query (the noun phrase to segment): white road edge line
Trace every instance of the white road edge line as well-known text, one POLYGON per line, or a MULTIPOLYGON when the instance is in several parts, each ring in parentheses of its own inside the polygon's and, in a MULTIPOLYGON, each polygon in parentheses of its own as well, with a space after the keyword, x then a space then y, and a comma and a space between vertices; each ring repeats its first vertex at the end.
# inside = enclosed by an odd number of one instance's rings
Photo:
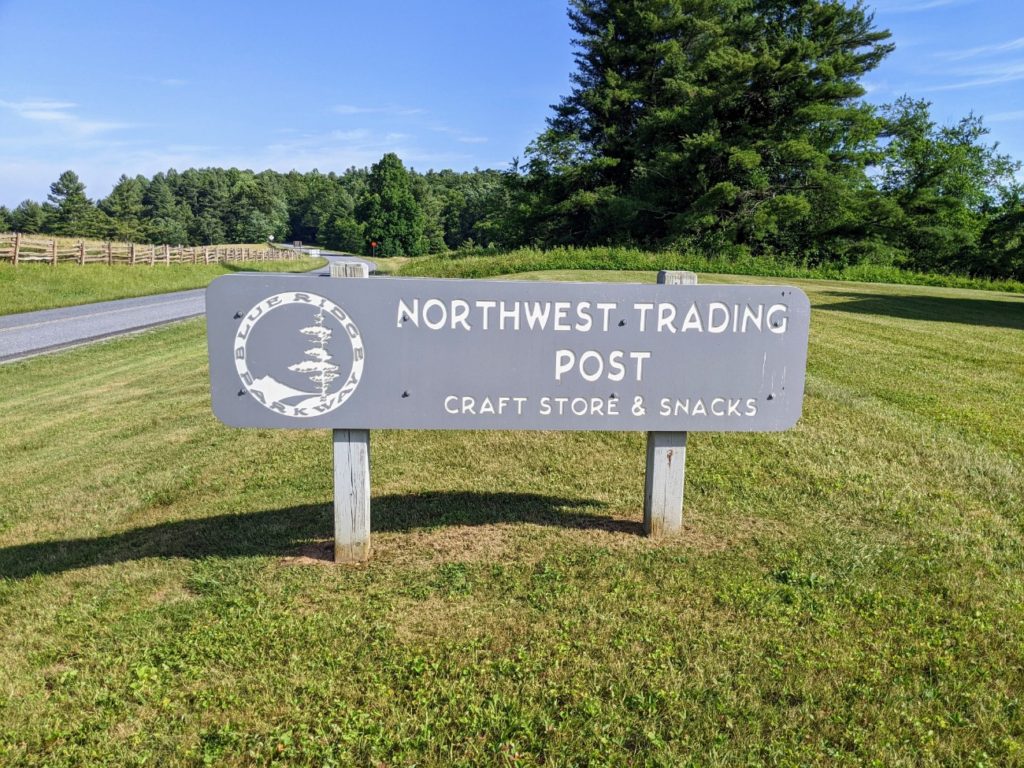
POLYGON ((149 309, 167 307, 177 304, 193 302, 195 298, 188 298, 169 301, 159 302, 155 304, 122 308, 82 315, 77 315, 4 328, 0 328, 0 333, 27 329, 55 323, 75 321, 112 314, 149 309))
POLYGON ((92 337, 77 339, 64 343, 60 343, 40 349, 30 350, 12 357, 0 357, 0 365, 21 361, 53 353, 65 351, 88 345, 110 341, 127 336, 139 334, 163 326, 194 319, 205 314, 201 312, 196 314, 152 322, 146 325, 107 333, 92 337))

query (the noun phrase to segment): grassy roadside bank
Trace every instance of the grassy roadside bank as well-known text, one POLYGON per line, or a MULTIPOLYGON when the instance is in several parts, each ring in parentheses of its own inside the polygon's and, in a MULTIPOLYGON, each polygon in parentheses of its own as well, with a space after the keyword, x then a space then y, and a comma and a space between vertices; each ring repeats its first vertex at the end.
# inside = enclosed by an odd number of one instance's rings
POLYGON ((206 265, 180 264, 129 267, 122 265, 87 264, 83 266, 68 264, 53 266, 42 264, 0 264, 0 315, 183 290, 204 287, 216 277, 238 271, 304 272, 326 264, 324 259, 303 258, 288 261, 224 263, 206 265))
MULTIPOLYGON (((644 435, 631 433, 373 432, 373 560, 362 568, 317 565, 331 531, 330 441, 324 432, 231 430, 211 415, 201 320, 0 368, 0 721, 0 765, 637 765, 1008 766, 1024 761, 1024 488, 1023 303, 1014 296, 955 290, 799 281, 814 305, 805 414, 791 433, 738 435, 693 433, 689 444, 685 535, 655 545, 641 537, 644 435)), ((594 272, 514 275, 518 279, 595 279, 594 272)), ((599 278, 653 280, 653 276, 601 272, 599 278)))
POLYGON ((562 248, 546 251, 523 249, 497 255, 463 255, 456 253, 440 256, 411 259, 395 267, 395 273, 404 276, 431 276, 480 278, 527 271, 576 270, 638 270, 683 269, 697 272, 770 277, 917 285, 1024 293, 1024 283, 950 275, 917 273, 890 267, 863 265, 848 267, 803 267, 767 259, 711 259, 693 254, 678 252, 654 252, 625 248, 562 248))

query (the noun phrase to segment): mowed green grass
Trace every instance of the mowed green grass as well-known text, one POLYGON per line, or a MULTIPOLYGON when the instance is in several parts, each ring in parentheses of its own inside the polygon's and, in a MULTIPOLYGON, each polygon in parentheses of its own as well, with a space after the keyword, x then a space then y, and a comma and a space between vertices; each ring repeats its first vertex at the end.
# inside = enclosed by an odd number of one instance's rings
MULTIPOLYGON (((234 430, 218 424, 210 412, 201 320, 0 368, 0 765, 746 765, 1024 765, 1024 300, 987 292, 800 281, 814 305, 805 413, 795 430, 778 434, 692 434, 688 446, 685 534, 670 542, 641 537, 644 435, 627 433, 373 432, 373 559, 364 566, 323 564, 332 530, 330 438, 326 432, 234 430)), ((545 275, 562 279, 654 279, 653 273, 545 275)))
POLYGON ((301 258, 287 261, 238 262, 204 265, 200 264, 140 265, 135 266, 95 264, 78 265, 67 263, 57 265, 0 263, 0 315, 184 290, 204 287, 218 276, 240 271, 306 272, 326 264, 324 259, 301 258))

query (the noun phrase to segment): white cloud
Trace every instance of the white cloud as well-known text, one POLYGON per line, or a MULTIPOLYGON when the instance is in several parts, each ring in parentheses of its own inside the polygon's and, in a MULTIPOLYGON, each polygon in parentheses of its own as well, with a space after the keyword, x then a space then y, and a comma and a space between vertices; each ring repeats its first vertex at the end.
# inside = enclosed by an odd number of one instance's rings
POLYGON ((911 13, 929 10, 937 8, 955 5, 959 5, 973 0, 901 0, 891 4, 884 2, 877 2, 873 4, 876 10, 886 13, 911 13))
POLYGON ((419 108, 414 108, 398 106, 372 107, 345 104, 332 106, 332 111, 337 114, 347 115, 377 114, 386 116, 399 117, 412 116, 425 114, 426 110, 419 108))
POLYGON ((353 166, 362 167, 372 165, 388 152, 397 153, 407 165, 435 166, 441 163, 461 163, 471 159, 461 153, 439 153, 426 151, 411 133, 394 131, 383 133, 362 129, 344 131, 334 130, 317 133, 308 133, 276 142, 252 153, 248 159, 248 167, 263 167, 286 171, 291 169, 306 170, 314 168, 339 170, 353 166))
POLYGON ((1024 37, 1002 43, 993 44, 956 51, 951 51, 939 54, 939 56, 948 60, 956 61, 1014 51, 1024 49, 1024 37))
POLYGON ((62 120, 71 118, 68 110, 76 108, 77 104, 71 102, 43 99, 39 100, 30 100, 15 102, 0 100, 0 107, 5 108, 26 119, 45 120, 62 120))
POLYGON ((1024 110, 1011 110, 1013 111, 999 112, 990 114, 985 116, 985 122, 1011 122, 1024 121, 1024 110))
MULTIPOLYGON (((487 143, 487 138, 436 124, 430 117, 374 120, 377 125, 349 125, 357 119, 335 118, 342 125, 318 130, 282 127, 267 130, 263 143, 238 144, 206 143, 183 133, 172 143, 144 135, 139 131, 116 133, 128 124, 82 118, 80 106, 75 102, 41 98, 0 102, 0 120, 6 112, 9 127, 21 122, 21 128, 0 133, 0 203, 12 206, 26 198, 45 200, 48 185, 69 167, 79 174, 92 198, 105 197, 121 174, 149 176, 169 168, 234 167, 255 170, 271 169, 279 171, 342 170, 351 167, 369 167, 390 151, 398 154, 407 166, 423 170, 430 168, 489 166, 475 155, 473 146, 487 143), (438 147, 429 135, 438 126, 449 140, 438 147)), ((391 106, 376 113, 386 118, 411 110, 391 106)))
POLYGON ((968 79, 918 89, 924 92, 931 92, 956 90, 1017 81, 1024 79, 1024 60, 1010 62, 962 71, 960 74, 968 79))
POLYGON ((467 135, 460 131, 439 123, 435 123, 428 126, 431 131, 439 133, 453 137, 457 142, 465 144, 482 144, 490 141, 487 137, 467 135))
POLYGON ((360 107, 353 105, 337 105, 332 108, 333 112, 343 115, 351 115, 362 114, 374 111, 372 109, 364 107, 360 107))
POLYGON ((25 120, 50 124, 68 132, 80 136, 90 136, 101 133, 132 127, 132 124, 110 121, 92 120, 80 118, 75 112, 78 105, 73 102, 43 99, 13 102, 0 100, 0 107, 9 110, 19 117, 25 120))

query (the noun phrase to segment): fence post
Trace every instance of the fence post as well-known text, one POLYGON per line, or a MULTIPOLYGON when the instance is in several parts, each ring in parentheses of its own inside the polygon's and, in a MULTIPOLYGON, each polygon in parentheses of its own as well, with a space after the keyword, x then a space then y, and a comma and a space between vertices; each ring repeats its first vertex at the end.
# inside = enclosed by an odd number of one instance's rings
POLYGON ((170 265, 170 248, 169 244, 164 244, 164 260, 165 266, 170 265))
POLYGON ((130 263, 133 267, 136 263, 136 244, 133 242, 129 244, 130 252, 130 263))
POLYGON ((84 241, 80 241, 79 246, 78 262, 81 267, 85 264, 85 245, 84 241))
POLYGON ((112 245, 111 241, 106 241, 106 257, 107 265, 109 266, 113 264, 112 245))
POLYGON ((13 263, 14 266, 17 266, 19 262, 20 249, 21 233, 17 231, 14 236, 13 263))
MULTIPOLYGON (((644 504, 644 532, 653 539, 676 534, 682 530, 687 432, 647 432, 647 443, 644 504)), ((658 283, 665 285, 697 285, 697 276, 694 272, 661 270, 658 274, 658 283)))
POLYGON ((50 240, 51 260, 51 265, 56 267, 57 263, 57 257, 56 238, 50 240))

